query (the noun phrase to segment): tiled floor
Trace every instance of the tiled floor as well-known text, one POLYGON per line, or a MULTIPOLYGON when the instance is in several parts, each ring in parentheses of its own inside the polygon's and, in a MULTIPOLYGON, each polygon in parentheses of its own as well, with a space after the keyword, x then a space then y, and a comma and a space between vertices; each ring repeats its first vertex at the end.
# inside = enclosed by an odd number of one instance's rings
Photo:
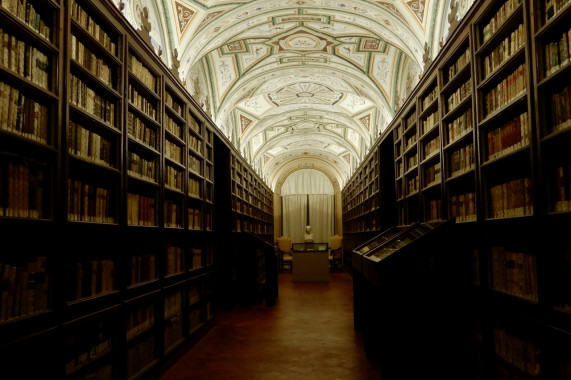
POLYGON ((365 358, 360 333, 353 328, 352 278, 346 273, 332 273, 330 283, 293 283, 291 273, 279 273, 279 296, 275 306, 237 307, 230 311, 217 312, 215 327, 160 378, 163 380, 201 380, 242 380, 277 380, 281 379, 294 380, 359 380, 380 379, 380 371, 377 364, 365 358))

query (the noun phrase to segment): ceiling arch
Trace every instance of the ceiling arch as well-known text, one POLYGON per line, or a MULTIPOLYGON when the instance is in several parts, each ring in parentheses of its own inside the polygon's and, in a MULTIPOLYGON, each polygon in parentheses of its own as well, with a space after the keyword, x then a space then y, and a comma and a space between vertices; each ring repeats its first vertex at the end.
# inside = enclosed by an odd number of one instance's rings
POLYGON ((383 1, 285 0, 230 1, 223 0, 113 0, 116 4, 123 3, 123 14, 138 29, 141 24, 141 13, 146 7, 150 14, 151 42, 168 66, 175 60, 179 61, 179 76, 190 93, 211 117, 219 128, 266 181, 275 184, 284 167, 290 168, 302 162, 307 165, 314 162, 335 175, 337 183, 343 184, 393 117, 396 111, 419 80, 427 59, 437 54, 447 34, 447 16, 451 7, 455 6, 465 13, 474 0, 387 0, 383 1))

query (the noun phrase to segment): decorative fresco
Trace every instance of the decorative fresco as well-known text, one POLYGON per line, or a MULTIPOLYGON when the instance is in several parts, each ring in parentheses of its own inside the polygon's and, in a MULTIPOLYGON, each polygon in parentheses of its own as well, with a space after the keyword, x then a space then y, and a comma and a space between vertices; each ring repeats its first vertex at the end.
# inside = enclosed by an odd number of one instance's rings
MULTIPOLYGON (((169 65, 177 69, 189 92, 229 139, 240 148, 265 177, 276 170, 276 162, 281 165, 300 156, 314 157, 339 168, 338 173, 349 174, 353 166, 360 161, 381 130, 388 124, 404 98, 416 84, 422 72, 424 44, 442 40, 440 35, 435 35, 434 27, 449 11, 436 0, 355 0, 340 2, 336 0, 242 0, 113 0, 123 2, 123 14, 137 29, 143 26, 142 11, 147 6, 150 41, 156 50, 170 49, 162 58, 169 65)), ((458 10, 465 12, 474 0, 449 0, 457 3, 458 10)), ((337 178, 342 184, 345 178, 337 178)))

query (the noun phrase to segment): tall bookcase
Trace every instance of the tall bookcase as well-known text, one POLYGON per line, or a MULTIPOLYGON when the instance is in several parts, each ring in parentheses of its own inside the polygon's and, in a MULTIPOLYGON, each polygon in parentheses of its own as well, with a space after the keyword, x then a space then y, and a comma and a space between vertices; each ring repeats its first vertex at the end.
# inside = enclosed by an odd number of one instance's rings
MULTIPOLYGON (((459 25, 451 34, 448 42, 431 64, 388 128, 394 139, 393 153, 396 225, 402 227, 418 222, 455 219, 451 235, 442 241, 443 249, 452 245, 458 260, 453 267, 462 274, 452 286, 463 289, 454 293, 463 299, 451 300, 466 310, 464 324, 471 332, 465 348, 472 356, 471 378, 545 378, 562 379, 571 377, 570 349, 565 348, 571 343, 570 288, 571 237, 569 230, 571 161, 567 152, 571 127, 569 76, 571 52, 570 38, 571 4, 567 1, 498 0, 489 2, 477 1, 459 25)), ((343 191, 345 209, 359 209, 365 205, 362 198, 354 198, 355 181, 359 181, 368 170, 362 165, 355 173, 343 191)), ((355 297, 362 302, 374 302, 370 287, 361 286, 367 292, 355 297)), ((352 213, 344 212, 344 223, 350 223, 352 213)), ((377 216, 390 211, 381 207, 377 216)))
POLYGON ((230 158, 231 178, 231 189, 232 231, 235 232, 250 232, 273 246, 273 193, 270 189, 259 177, 246 161, 234 152, 231 152, 230 158))
MULTIPOLYGON (((0 255, 0 360, 8 376, 69 378, 134 379, 156 374, 198 340, 214 324, 215 266, 213 242, 215 126, 176 78, 109 0, 29 0, 1 2, 0 9, 0 78, 0 224, 4 230, 0 255)), ((264 211, 271 213, 271 203, 264 211)))
POLYGON ((363 160, 342 191, 342 213, 344 244, 346 267, 347 271, 351 269, 351 257, 350 253, 353 249, 389 226, 395 224, 394 211, 394 204, 393 200, 395 196, 394 185, 395 169, 392 164, 393 158, 393 135, 389 133, 383 135, 374 145, 367 156, 363 160))

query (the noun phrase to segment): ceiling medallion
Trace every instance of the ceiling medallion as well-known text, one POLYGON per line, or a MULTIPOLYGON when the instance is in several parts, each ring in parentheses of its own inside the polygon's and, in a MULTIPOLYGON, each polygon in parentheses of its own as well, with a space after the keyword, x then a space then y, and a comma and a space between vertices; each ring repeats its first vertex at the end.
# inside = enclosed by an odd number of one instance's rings
POLYGON ((342 99, 343 93, 335 91, 329 87, 316 83, 307 82, 305 83, 297 83, 281 88, 272 94, 268 94, 269 99, 277 106, 281 106, 293 104, 311 104, 334 105, 342 99))

